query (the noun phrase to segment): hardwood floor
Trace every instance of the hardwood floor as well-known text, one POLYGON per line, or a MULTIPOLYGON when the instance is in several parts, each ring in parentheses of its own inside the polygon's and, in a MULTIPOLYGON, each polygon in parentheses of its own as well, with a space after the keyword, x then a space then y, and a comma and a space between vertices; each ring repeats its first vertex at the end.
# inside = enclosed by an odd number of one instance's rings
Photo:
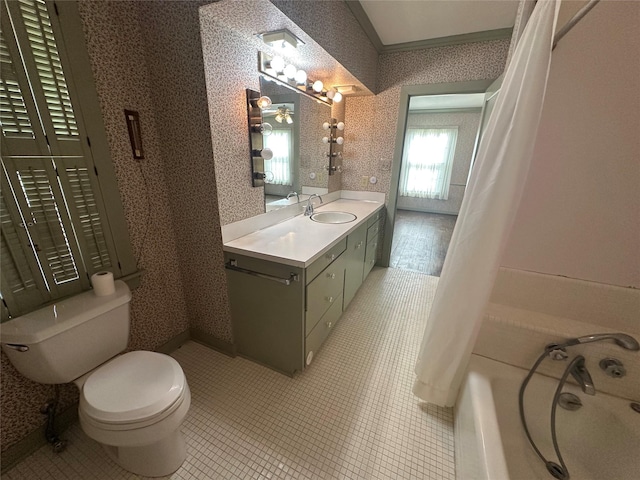
POLYGON ((394 232, 390 262, 390 267, 422 273, 428 275, 439 277, 448 248, 457 216, 401 210, 396 210, 394 232))

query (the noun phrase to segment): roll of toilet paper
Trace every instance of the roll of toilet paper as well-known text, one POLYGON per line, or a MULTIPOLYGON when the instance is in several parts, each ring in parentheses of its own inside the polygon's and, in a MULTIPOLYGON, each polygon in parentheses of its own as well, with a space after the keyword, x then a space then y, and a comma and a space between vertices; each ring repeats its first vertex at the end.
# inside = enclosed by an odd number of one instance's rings
POLYGON ((91 276, 91 283, 93 287, 94 293, 97 296, 106 296, 111 295, 115 293, 115 285, 114 280, 113 273, 108 271, 101 271, 96 273, 91 276))

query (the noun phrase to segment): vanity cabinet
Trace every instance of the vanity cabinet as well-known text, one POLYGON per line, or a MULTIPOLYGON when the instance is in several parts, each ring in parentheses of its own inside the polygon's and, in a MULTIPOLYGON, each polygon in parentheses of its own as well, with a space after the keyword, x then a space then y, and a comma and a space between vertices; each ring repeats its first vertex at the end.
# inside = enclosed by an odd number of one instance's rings
POLYGON ((363 274, 363 281, 364 281, 372 269, 376 262, 378 246, 380 244, 383 231, 384 214, 382 210, 379 210, 368 220, 367 225, 366 243, 365 260, 363 274))
POLYGON ((234 341, 239 354, 288 374, 303 370, 305 366, 310 364, 316 353, 335 325, 342 313, 342 300, 344 281, 346 239, 342 239, 305 269, 230 253, 224 253, 233 326, 234 341))
POLYGON ((351 211, 359 218, 357 224, 325 225, 318 224, 301 215, 240 237, 226 243, 224 255, 232 320, 234 343, 240 355, 290 375, 310 365, 360 287, 375 262, 383 218, 380 203, 351 201, 340 199, 332 206, 337 210, 351 211))

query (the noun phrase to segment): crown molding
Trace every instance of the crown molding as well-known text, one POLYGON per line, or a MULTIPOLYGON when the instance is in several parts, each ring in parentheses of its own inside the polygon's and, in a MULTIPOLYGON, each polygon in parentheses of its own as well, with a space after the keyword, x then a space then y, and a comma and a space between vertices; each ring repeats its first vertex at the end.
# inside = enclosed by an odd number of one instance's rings
POLYGON ((513 27, 493 30, 456 35, 403 43, 388 45, 384 45, 380 53, 383 54, 425 49, 429 48, 440 47, 497 40, 510 39, 512 35, 513 27))
POLYGON ((395 53, 437 47, 449 46, 462 44, 506 39, 510 39, 514 28, 506 28, 463 34, 449 36, 423 40, 388 45, 384 45, 381 40, 363 8, 359 0, 345 0, 345 2, 379 54, 395 53))

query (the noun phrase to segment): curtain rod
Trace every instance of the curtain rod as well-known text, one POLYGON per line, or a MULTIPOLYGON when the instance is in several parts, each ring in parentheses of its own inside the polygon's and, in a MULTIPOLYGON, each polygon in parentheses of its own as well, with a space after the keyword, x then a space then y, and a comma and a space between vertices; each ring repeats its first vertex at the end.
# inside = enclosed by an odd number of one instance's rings
POLYGON ((555 35, 552 50, 555 49, 559 41, 592 9, 593 9, 600 0, 590 0, 588 4, 587 4, 576 13, 555 35))

